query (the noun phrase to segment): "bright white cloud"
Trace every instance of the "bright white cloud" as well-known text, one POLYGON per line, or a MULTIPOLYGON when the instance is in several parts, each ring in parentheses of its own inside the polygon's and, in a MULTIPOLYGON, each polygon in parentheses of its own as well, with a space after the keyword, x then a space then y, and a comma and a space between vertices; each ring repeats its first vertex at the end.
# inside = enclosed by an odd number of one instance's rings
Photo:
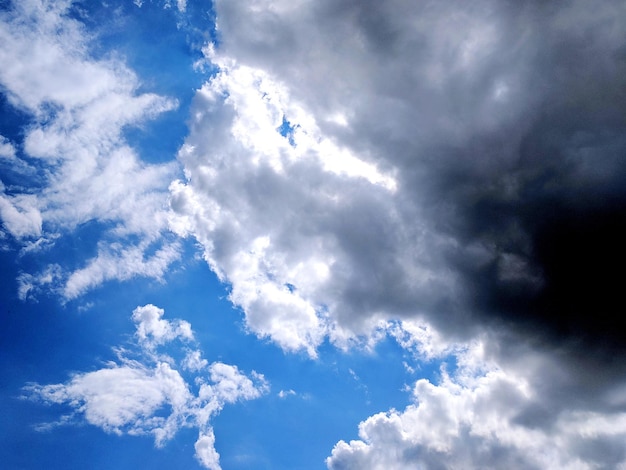
POLYGON ((224 405, 257 398, 269 389, 263 376, 255 372, 249 377, 240 372, 236 366, 215 362, 208 366, 208 376, 202 373, 208 363, 199 350, 188 351, 186 358, 181 361, 182 368, 196 373, 194 380, 186 379, 178 369, 175 361, 169 356, 158 353, 158 349, 178 339, 189 343, 194 338, 190 324, 182 320, 166 320, 162 318, 164 311, 152 304, 135 308, 132 318, 136 325, 137 349, 138 359, 130 359, 129 354, 133 351, 121 350, 118 362, 111 362, 107 367, 91 372, 75 374, 67 383, 47 385, 31 384, 25 388, 28 398, 52 404, 66 404, 74 410, 73 414, 61 418, 59 422, 41 426, 42 430, 54 425, 69 424, 83 417, 88 423, 117 434, 152 435, 157 446, 163 446, 182 427, 195 427, 199 429, 199 437, 195 445, 196 455, 201 464, 211 470, 220 469, 219 456, 214 447, 215 439, 209 419, 221 411, 224 405), (190 356, 198 367, 192 369, 188 367, 190 356), (197 392, 193 392, 192 387, 199 385, 197 392))
POLYGON ((221 468, 219 464, 219 454, 215 449, 215 438, 213 430, 210 429, 206 432, 201 434, 195 444, 196 456, 203 466, 211 470, 218 470, 221 468))
MULTIPOLYGON (((163 319, 164 310, 150 304, 140 307, 138 307, 133 311, 132 318, 137 325, 137 336, 142 344, 151 346, 169 342, 177 338, 188 339, 193 339, 191 327, 188 322, 180 320, 174 323, 163 319)), ((194 352, 199 356, 199 351, 194 352)))
MULTIPOLYGON (((71 2, 27 0, 14 3, 13 9, 0 13, 0 62, 11 65, 0 69, 0 83, 11 104, 32 117, 21 143, 25 156, 38 160, 46 175, 42 185, 0 195, 0 216, 7 231, 21 241, 73 230, 79 225, 94 220, 110 226, 114 241, 109 248, 101 247, 102 254, 88 266, 73 273, 63 291, 67 300, 108 279, 126 279, 135 275, 159 277, 176 257, 177 246, 164 246, 161 254, 152 260, 143 262, 141 253, 167 229, 167 187, 176 172, 175 164, 150 165, 141 161, 135 151, 125 143, 122 133, 124 127, 138 124, 176 107, 177 101, 148 93, 138 93, 140 82, 133 72, 114 56, 97 59, 90 57, 89 43, 92 39, 81 23, 65 15, 71 2), (115 242, 129 243, 129 235, 138 235, 142 241, 125 250, 116 250, 115 242), (116 260, 120 267, 113 267, 111 251, 123 251, 116 260), (131 265, 131 257, 140 261, 131 265)), ((25 165, 10 145, 3 137, 1 151, 25 165)), ((63 270, 78 269, 73 266, 63 270)))
POLYGON ((328 469, 350 469, 462 468, 571 469, 626 468, 626 454, 619 442, 626 438, 626 414, 618 409, 611 410, 604 401, 603 410, 582 400, 572 409, 570 403, 564 408, 549 404, 552 397, 543 396, 547 391, 544 385, 556 368, 563 365, 526 352, 520 362, 529 361, 525 364, 500 368, 497 364, 484 362, 484 346, 477 342, 472 348, 458 355, 458 369, 449 375, 443 368, 441 380, 436 385, 425 379, 418 380, 413 387, 413 403, 402 411, 392 410, 369 417, 359 425, 359 439, 349 442, 339 441, 327 461, 328 469))
POLYGON ((206 260, 220 277, 232 285, 230 299, 245 310, 247 327, 260 336, 269 336, 287 350, 305 349, 311 356, 324 337, 329 334, 338 344, 356 333, 369 332, 379 326, 378 308, 373 304, 367 316, 356 298, 361 289, 369 288, 366 295, 386 296, 382 285, 373 293, 361 276, 393 278, 399 290, 411 281, 414 290, 450 285, 450 280, 430 268, 432 255, 422 252, 419 233, 414 234, 417 246, 401 258, 394 247, 406 248, 404 237, 409 237, 398 224, 399 215, 395 209, 396 183, 391 171, 383 173, 370 163, 324 136, 313 116, 288 96, 284 86, 259 69, 241 65, 231 59, 217 55, 210 47, 206 53, 220 68, 220 72, 199 91, 192 109, 192 131, 179 155, 189 179, 185 182, 174 182, 170 187, 172 208, 177 215, 170 220, 171 228, 181 235, 194 235, 204 246, 206 260), (398 255, 390 260, 361 250, 379 243, 398 255), (283 136, 279 130, 287 121, 292 128, 289 135, 283 136), (375 263, 363 274, 360 264, 375 263), (410 262, 418 254, 422 259, 422 265, 410 262))
MULTIPOLYGON (((4 194, 0 194, 0 216, 5 226, 11 235, 18 238, 35 237, 41 236, 42 232, 42 216, 40 211, 35 207, 36 197, 28 194, 11 196, 4 194)), ((0 189, 5 189, 1 186, 0 189)))
POLYGON ((96 258, 89 260, 86 266, 71 273, 63 282, 61 290, 64 299, 73 299, 79 296, 89 289, 101 284, 105 281, 114 279, 122 281, 138 276, 143 276, 161 279, 164 274, 171 264, 180 257, 180 247, 179 243, 166 244, 158 249, 151 255, 146 253, 148 243, 140 243, 139 246, 122 247, 118 243, 111 246, 102 245, 96 258))

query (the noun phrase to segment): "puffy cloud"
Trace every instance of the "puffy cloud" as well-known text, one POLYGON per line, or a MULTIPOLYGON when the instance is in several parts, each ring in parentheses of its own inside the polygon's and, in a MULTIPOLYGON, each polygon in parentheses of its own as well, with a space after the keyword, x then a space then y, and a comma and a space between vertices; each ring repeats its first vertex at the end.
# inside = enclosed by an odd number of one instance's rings
POLYGON ((2 158, 10 160, 14 159, 16 152, 14 147, 10 141, 4 136, 0 135, 0 158, 2 158))
POLYGON ((470 338, 484 327, 509 326, 563 345, 582 340, 590 348, 622 348, 626 341, 614 321, 620 286, 606 265, 620 266, 624 257, 625 169, 621 156, 625 147, 623 113, 625 13, 622 3, 608 0, 593 6, 574 0, 552 7, 536 1, 517 5, 488 1, 438 4, 327 2, 216 2, 220 45, 207 47, 207 57, 220 70, 198 93, 192 110, 191 133, 179 155, 188 180, 171 185, 172 206, 180 217, 171 224, 181 234, 193 235, 204 245, 207 262, 232 288, 231 299, 244 309, 249 329, 290 349, 303 349, 312 354, 326 335, 340 342, 351 335, 366 333, 388 318, 421 321, 454 338, 470 338))
MULTIPOLYGON (((133 249, 121 255, 117 261, 126 266, 117 273, 102 256, 89 266, 71 275, 65 290, 66 298, 72 298, 106 279, 130 277, 134 275, 160 276, 165 268, 140 264, 134 267, 127 264, 130 255, 136 257, 167 230, 167 187, 177 170, 175 164, 148 165, 124 141, 123 129, 153 118, 177 106, 176 101, 149 93, 139 93, 140 82, 133 72, 114 56, 95 58, 90 54, 90 43, 93 39, 80 22, 67 16, 70 1, 55 2, 36 0, 17 1, 0 13, 0 59, 5 66, 0 73, 0 83, 9 103, 30 119, 17 154, 4 137, 1 142, 3 155, 8 152, 16 162, 27 167, 24 158, 36 165, 42 178, 32 178, 33 187, 4 189, 0 197, 0 216, 7 231, 20 242, 29 243, 28 239, 49 238, 57 232, 66 233, 87 222, 96 220, 108 228, 114 244, 107 251, 115 251, 115 242, 135 243, 133 249), (129 241, 138 235, 141 241, 137 243, 129 241)), ((159 260, 168 264, 175 259, 176 246, 167 246, 159 260)), ((75 270, 74 266, 63 269, 75 270)))
POLYGON ((402 411, 392 410, 369 417, 359 425, 359 440, 338 442, 327 460, 330 469, 479 468, 561 469, 626 468, 626 450, 621 443, 626 436, 626 414, 623 407, 615 407, 606 399, 597 400, 592 404, 582 396, 575 402, 568 400, 560 405, 555 402, 563 399, 563 388, 558 398, 546 383, 559 381, 559 388, 575 385, 566 379, 551 377, 564 366, 543 356, 523 354, 530 363, 501 366, 485 360, 484 345, 476 343, 459 357, 459 368, 451 375, 443 368, 441 382, 434 384, 425 379, 418 380, 413 387, 413 403, 402 411), (477 374, 476 365, 481 365, 482 371, 477 374))
POLYGON ((207 433, 201 434, 195 444, 196 455, 203 466, 211 470, 217 470, 221 468, 219 465, 219 454, 215 449, 214 445, 215 441, 215 437, 212 429, 209 429, 207 433))
MULTIPOLYGON (((141 343, 145 345, 157 345, 161 343, 165 343, 177 338, 193 339, 193 336, 190 324, 185 321, 177 321, 176 324, 161 318, 164 314, 164 310, 150 304, 144 306, 138 307, 133 311, 132 318, 137 326, 137 335, 141 343)), ((196 353, 198 357, 196 362, 200 362, 198 350, 196 353)))
POLYGON ((190 133, 179 155, 187 179, 171 184, 172 228, 181 235, 195 237, 203 246, 205 259, 220 278, 232 286, 230 299, 244 310, 248 329, 290 350, 303 350, 312 356, 325 337, 342 347, 359 335, 380 335, 385 330, 420 358, 465 362, 461 372, 451 372, 438 383, 417 381, 413 405, 369 418, 361 425, 361 440, 338 444, 328 462, 333 468, 444 468, 448 467, 615 468, 624 462, 622 382, 626 340, 615 305, 621 305, 619 271, 626 260, 623 240, 626 228, 626 167, 622 156, 626 148, 624 111, 626 8, 618 1, 516 2, 443 2, 265 1, 215 1, 219 43, 206 48, 206 56, 219 71, 199 90, 192 107, 190 133))
POLYGON ((219 469, 219 456, 214 447, 215 439, 209 418, 220 412, 224 405, 257 398, 269 389, 263 376, 255 372, 249 377, 240 372, 236 366, 215 362, 208 366, 200 350, 188 351, 186 358, 181 361, 182 369, 197 373, 193 380, 186 379, 177 368, 176 362, 168 355, 162 354, 159 349, 176 340, 193 341, 193 334, 190 324, 181 320, 163 320, 163 309, 149 304, 135 308, 132 317, 136 325, 137 347, 133 350, 120 350, 118 362, 110 362, 107 367, 91 372, 75 374, 67 383, 46 385, 32 384, 24 388, 28 398, 52 404, 64 404, 73 409, 73 414, 63 417, 56 423, 42 424, 41 429, 74 422, 82 416, 89 423, 109 432, 134 435, 152 434, 157 446, 163 446, 182 427, 195 427, 199 429, 199 436, 195 446, 197 458, 204 467, 214 470, 219 469), (188 367, 189 357, 193 357, 197 367, 192 369, 188 367), (196 385, 200 385, 194 394, 192 387, 196 385), (208 376, 201 372, 208 368, 208 376), (131 352, 139 358, 130 358, 131 352))
POLYGON ((405 247, 408 235, 398 224, 398 214, 393 204, 396 191, 394 175, 383 173, 346 148, 340 147, 323 136, 313 117, 289 100, 280 84, 263 72, 214 56, 222 69, 196 96, 191 134, 179 155, 190 178, 186 183, 176 182, 171 185, 171 205, 177 215, 170 224, 181 235, 193 234, 205 246, 205 258, 220 277, 232 284, 231 300, 244 308, 249 329, 263 336, 269 336, 286 349, 305 349, 312 355, 324 336, 330 333, 338 342, 345 337, 344 326, 362 333, 380 324, 375 314, 384 313, 383 300, 394 293, 384 288, 395 280, 394 290, 401 291, 411 283, 415 293, 449 285, 453 281, 429 268, 431 255, 424 253, 425 265, 410 264, 409 254, 403 260, 395 250, 405 247), (388 248, 387 258, 364 251, 369 245, 388 248), (281 135, 280 128, 287 121, 294 125, 289 136, 281 135), (328 313, 342 316, 340 324, 329 322, 328 313), (364 308, 370 309, 373 318, 359 318, 364 308))

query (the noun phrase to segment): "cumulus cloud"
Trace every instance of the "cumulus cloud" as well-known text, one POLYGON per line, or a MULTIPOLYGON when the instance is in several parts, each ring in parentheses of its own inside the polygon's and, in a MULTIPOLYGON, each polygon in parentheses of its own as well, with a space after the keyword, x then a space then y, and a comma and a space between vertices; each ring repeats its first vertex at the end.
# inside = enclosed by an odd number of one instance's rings
MULTIPOLYGON (((114 242, 130 242, 130 237, 139 236, 142 241, 134 246, 134 251, 143 251, 149 243, 158 239, 167 228, 167 186, 176 172, 175 164, 150 165, 141 161, 137 154, 124 140, 123 129, 153 118, 177 106, 176 100, 138 91, 141 82, 122 61, 114 56, 94 58, 90 52, 92 38, 81 23, 67 16, 70 1, 55 2, 27 0, 15 3, 0 13, 0 60, 7 65, 0 72, 0 84, 9 104, 29 118, 18 153, 14 145, 2 139, 2 154, 26 165, 25 158, 40 170, 41 178, 32 180, 34 186, 26 188, 4 188, 0 198, 0 216, 5 229, 20 242, 29 243, 43 236, 49 238, 56 233, 66 233, 89 221, 97 221, 109 228, 114 242)), ((107 260, 99 259, 73 276, 65 289, 68 299, 107 279, 136 275, 160 275, 163 270, 139 264, 136 269, 127 264, 119 273, 107 268, 107 260), (83 280, 91 269, 90 280, 83 280)), ((169 254, 159 259, 171 263, 177 256, 171 256, 176 247, 163 247, 169 254)), ((126 264, 129 252, 121 254, 117 262, 126 264)), ((66 271, 81 269, 71 265, 66 271)), ((108 251, 116 251, 113 244, 108 251)))
POLYGON ((371 331, 387 318, 424 321, 451 338, 469 338, 483 327, 512 327, 561 345, 581 341, 593 349, 623 348, 626 341, 614 321, 620 286, 608 266, 619 267, 624 256, 624 164, 623 77, 624 9, 621 3, 608 0, 594 6, 575 0, 552 8, 539 1, 513 5, 487 1, 437 4, 326 2, 216 2, 220 46, 207 46, 206 55, 220 71, 199 91, 192 109, 191 132, 179 155, 188 179, 171 185, 171 205, 179 217, 171 222, 177 233, 195 236, 203 245, 208 263, 232 288, 231 299, 244 309, 249 329, 290 349, 303 349, 312 354, 326 335, 339 343, 347 337, 371 331))
POLYGON ((214 445, 215 441, 215 437, 212 428, 208 432, 201 434, 195 444, 196 455, 203 466, 211 470, 216 470, 220 468, 219 463, 219 454, 215 449, 214 445))
POLYGON ((456 359, 458 368, 452 373, 442 370, 440 381, 435 384, 425 379, 417 380, 412 391, 413 403, 401 411, 392 410, 369 417, 359 425, 359 439, 348 442, 339 441, 326 461, 329 469, 357 469, 454 468, 475 469, 482 468, 557 469, 626 468, 626 451, 622 443, 626 435, 626 414, 623 407, 615 407, 605 398, 598 400, 591 407, 580 395, 577 403, 566 399, 566 404, 550 402, 556 398, 548 389, 559 382, 558 387, 572 386, 562 372, 563 363, 525 351, 525 362, 500 364, 487 360, 484 343, 476 342, 456 359))
POLYGON ((383 313, 372 300, 372 319, 358 320, 358 313, 364 306, 359 303, 361 289, 376 288, 380 296, 390 294, 358 278, 367 265, 369 279, 391 277, 397 281, 399 289, 410 280, 418 286, 445 286, 448 280, 430 270, 428 265, 416 266, 404 261, 389 259, 385 263, 375 255, 361 252, 369 244, 383 246, 392 251, 403 245, 385 237, 404 239, 407 234, 395 232, 398 215, 392 203, 396 189, 394 176, 383 172, 348 149, 337 145, 323 136, 313 116, 289 100, 283 86, 262 71, 216 56, 210 48, 208 52, 221 67, 220 72, 196 95, 191 134, 179 154, 189 176, 188 182, 174 182, 171 186, 171 205, 176 214, 170 225, 181 235, 193 234, 204 246, 206 260, 222 279, 232 284, 231 300, 244 308, 249 328, 258 334, 270 337, 288 350, 306 349, 310 355, 327 333, 339 340, 344 337, 343 326, 349 326, 360 333, 378 324, 377 313, 383 313), (281 135, 280 128, 284 122, 293 122, 290 136, 281 135), (344 324, 329 322, 329 313, 343 316, 344 324), (385 222, 389 230, 376 226, 385 222))
POLYGON ((105 367, 92 372, 75 374, 68 382, 48 385, 32 384, 25 387, 26 397, 50 404, 63 404, 73 409, 73 414, 62 417, 57 423, 49 423, 39 426, 44 430, 56 425, 65 425, 83 420, 108 432, 135 435, 152 435, 158 447, 165 445, 181 427, 196 427, 200 432, 195 446, 197 458, 204 467, 214 470, 220 469, 219 456, 214 447, 215 439, 210 419, 222 410, 224 405, 257 398, 267 391, 268 386, 263 376, 253 371, 249 378, 235 366, 217 362, 209 365, 199 350, 188 351, 187 357, 181 363, 182 369, 194 372, 194 377, 185 377, 175 360, 162 348, 172 342, 184 345, 193 345, 193 333, 189 324, 183 320, 163 320, 164 310, 149 304, 135 308, 132 318, 136 325, 136 343, 132 349, 119 349, 118 362, 111 362, 105 367), (187 365, 189 356, 195 358, 196 368, 190 369, 187 365))
POLYGON ((206 47, 206 56, 219 71, 199 90, 192 107, 190 133, 178 156, 187 177, 170 185, 171 227, 182 236, 194 236, 202 245, 207 263, 232 289, 229 298, 243 309, 249 330, 290 350, 303 350, 313 357, 324 338, 344 346, 356 337, 387 332, 420 358, 460 360, 473 342, 481 343, 488 361, 474 366, 472 383, 451 372, 439 383, 417 382, 414 406, 369 418, 361 427, 361 441, 338 444, 328 464, 337 468, 436 468, 466 461, 471 465, 539 468, 614 467, 623 461, 622 411, 604 397, 620 389, 626 340, 616 307, 621 304, 619 271, 626 260, 626 168, 622 156, 626 148, 624 115, 626 8, 618 1, 516 2, 438 2, 269 1, 239 2, 216 0, 219 44, 206 47), (611 426, 581 431, 585 417, 611 426))

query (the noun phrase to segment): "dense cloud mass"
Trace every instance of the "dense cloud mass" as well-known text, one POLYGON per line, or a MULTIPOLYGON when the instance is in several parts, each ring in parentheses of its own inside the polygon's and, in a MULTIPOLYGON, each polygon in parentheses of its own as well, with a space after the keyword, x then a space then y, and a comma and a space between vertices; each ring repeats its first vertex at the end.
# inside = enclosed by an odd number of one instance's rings
MULTIPOLYGON (((326 335, 338 345, 388 326, 388 319, 400 320, 398 337, 433 328, 441 351, 462 351, 441 346, 483 339, 485 370, 475 370, 473 386, 450 379, 436 385, 420 380, 415 387, 415 406, 369 418, 361 426, 361 441, 337 444, 327 464, 332 468, 480 468, 487 466, 526 468, 614 468, 623 462, 623 362, 626 340, 621 324, 620 268, 625 261, 626 189, 626 7, 620 2, 350 2, 216 2, 219 43, 206 49, 207 57, 219 71, 198 93, 192 112, 191 132, 179 155, 188 180, 172 184, 173 230, 197 237, 213 270, 232 286, 231 300, 243 309, 249 329, 291 350, 305 349, 312 355, 326 335), (427 435, 430 426, 442 426, 439 436, 427 435)), ((421 354, 434 348, 415 336, 421 354)))
POLYGON ((369 2, 217 2, 219 47, 206 52, 221 71, 198 94, 190 138, 180 157, 190 178, 187 186, 174 185, 173 203, 205 245, 210 264, 233 285, 232 299, 245 309, 252 330, 273 336, 288 347, 314 346, 328 329, 344 328, 357 333, 367 331, 381 318, 423 318, 450 334, 464 335, 475 320, 484 325, 513 327, 542 335, 546 341, 579 342, 596 349, 621 350, 626 342, 619 321, 619 277, 613 274, 624 261, 625 171, 625 48, 624 6, 617 2, 586 3, 504 2, 415 3, 398 1, 381 4, 369 2), (294 339, 274 325, 265 310, 280 311, 278 304, 291 306, 285 320, 311 331, 311 337, 294 339))

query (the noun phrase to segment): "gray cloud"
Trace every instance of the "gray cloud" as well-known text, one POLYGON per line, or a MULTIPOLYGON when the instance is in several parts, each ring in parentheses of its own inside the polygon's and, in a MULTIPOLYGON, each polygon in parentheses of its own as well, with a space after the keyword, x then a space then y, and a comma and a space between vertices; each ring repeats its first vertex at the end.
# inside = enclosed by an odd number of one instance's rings
POLYGON ((291 350, 305 349, 312 355, 325 336, 343 346, 357 335, 388 328, 387 320, 399 320, 391 330, 405 348, 416 347, 416 355, 461 357, 463 348, 480 338, 483 353, 470 383, 456 377, 436 385, 418 381, 415 405, 365 420, 360 441, 338 444, 327 464, 333 468, 400 468, 419 464, 428 468, 510 466, 532 468, 609 468, 623 461, 623 448, 614 444, 623 434, 623 361, 626 342, 616 305, 621 305, 619 270, 625 259, 625 123, 626 8, 619 2, 408 2, 216 2, 219 42, 206 55, 221 71, 198 92, 192 112, 191 133, 179 155, 188 180, 172 184, 173 227, 180 235, 193 235, 203 244, 206 261, 232 287, 231 300, 244 309, 248 329, 291 350), (446 446, 422 433, 435 424, 452 435, 446 446), (424 411, 443 400, 442 411, 429 420, 424 411), (474 400, 478 393, 498 409, 491 410, 474 400), (533 445, 548 447, 556 439, 559 444, 543 455, 533 445), (291 130, 286 137, 279 132, 286 120, 291 130), (457 412, 452 424, 440 421, 457 412))
MULTIPOLYGON (((256 2, 250 7, 234 2, 217 2, 221 54, 270 74, 288 90, 290 99, 311 113, 323 134, 384 171, 393 171, 399 186, 396 194, 380 196, 344 181, 340 207, 325 205, 316 224, 342 255, 342 267, 333 272, 334 297, 342 302, 335 313, 346 325, 383 311, 394 317, 413 316, 420 311, 441 328, 457 334, 468 316, 483 322, 508 323, 544 334, 551 339, 584 341, 593 347, 621 348, 626 340, 616 326, 614 305, 619 305, 619 279, 611 274, 623 261, 624 209, 624 86, 625 48, 624 7, 618 2, 567 2, 557 5, 535 2, 410 3, 345 2, 288 4, 256 2), (425 267, 447 282, 421 285, 407 272, 414 267, 425 267)), ((285 186, 283 196, 263 188, 277 187, 268 181, 250 200, 283 200, 293 189, 285 186)), ((255 208, 281 228, 289 201, 276 214, 259 205, 255 208)))

